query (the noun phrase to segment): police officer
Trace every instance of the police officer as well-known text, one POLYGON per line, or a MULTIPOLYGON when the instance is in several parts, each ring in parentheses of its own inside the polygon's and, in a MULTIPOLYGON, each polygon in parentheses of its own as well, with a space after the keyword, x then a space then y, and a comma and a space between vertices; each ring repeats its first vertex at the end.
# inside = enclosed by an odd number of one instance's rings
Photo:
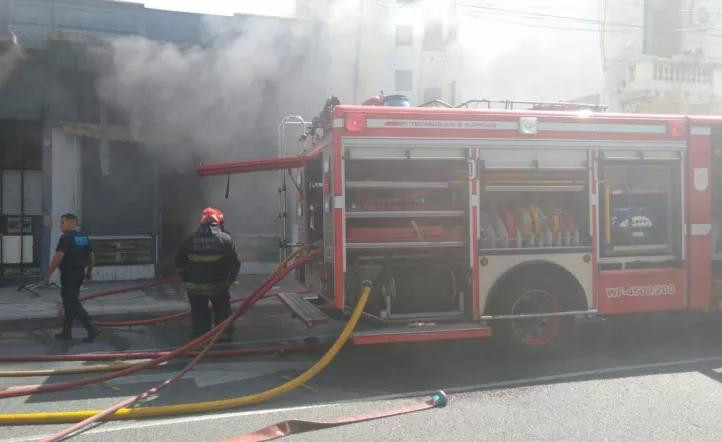
MULTIPOLYGON (((209 207, 202 211, 199 227, 195 233, 183 242, 176 258, 175 265, 186 289, 191 308, 192 338, 198 337, 211 329, 211 314, 207 303, 212 303, 214 324, 218 325, 231 314, 229 287, 234 281, 240 269, 240 263, 233 238, 224 231, 224 216, 220 210, 209 207)), ((218 342, 228 342, 232 339, 233 329, 230 325, 218 342)))
POLYGON ((91 343, 100 332, 92 325, 91 318, 79 300, 79 292, 85 276, 90 280, 95 260, 88 236, 78 232, 78 219, 76 215, 69 213, 61 216, 60 221, 60 226, 62 233, 57 245, 55 254, 50 263, 44 279, 45 285, 49 284, 50 278, 56 269, 60 269, 61 293, 64 311, 64 318, 61 332, 54 335, 59 340, 72 340, 72 324, 76 317, 87 331, 87 336, 81 342, 91 343))

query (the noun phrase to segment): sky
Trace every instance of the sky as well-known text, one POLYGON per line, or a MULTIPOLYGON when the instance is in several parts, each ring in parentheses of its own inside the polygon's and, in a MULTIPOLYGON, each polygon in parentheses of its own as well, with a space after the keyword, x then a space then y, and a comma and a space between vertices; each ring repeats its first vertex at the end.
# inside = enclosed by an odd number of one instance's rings
POLYGON ((149 8, 219 15, 232 15, 235 13, 246 13, 264 15, 269 15, 288 16, 293 15, 295 8, 295 0, 141 0, 131 0, 135 3, 142 3, 149 8))

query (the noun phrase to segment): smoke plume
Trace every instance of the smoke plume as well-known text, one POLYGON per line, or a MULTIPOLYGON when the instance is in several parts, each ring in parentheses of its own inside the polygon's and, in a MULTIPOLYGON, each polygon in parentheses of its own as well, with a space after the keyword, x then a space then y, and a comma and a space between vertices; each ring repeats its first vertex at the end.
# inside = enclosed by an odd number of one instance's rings
MULTIPOLYGON (((208 18, 206 24, 207 42, 202 46, 186 47, 134 37, 114 38, 99 56, 100 75, 97 81, 97 92, 103 102, 129 116, 132 132, 144 142, 146 149, 159 160, 161 172, 191 173, 198 162, 234 161, 274 157, 278 155, 276 128, 282 116, 288 114, 309 114, 320 109, 326 92, 323 77, 316 72, 310 76, 311 41, 314 30, 306 23, 255 17, 240 20, 208 18)), ((230 199, 225 199, 226 177, 200 180, 202 196, 197 198, 187 194, 187 231, 197 222, 197 212, 205 205, 216 205, 226 212, 229 227, 237 233, 276 234, 278 175, 271 173, 231 176, 230 199)), ((290 146, 291 154, 299 146, 290 146)))
POLYGON ((15 36, 11 34, 9 39, 0 43, 0 85, 4 84, 16 69, 24 57, 23 52, 17 43, 15 36))

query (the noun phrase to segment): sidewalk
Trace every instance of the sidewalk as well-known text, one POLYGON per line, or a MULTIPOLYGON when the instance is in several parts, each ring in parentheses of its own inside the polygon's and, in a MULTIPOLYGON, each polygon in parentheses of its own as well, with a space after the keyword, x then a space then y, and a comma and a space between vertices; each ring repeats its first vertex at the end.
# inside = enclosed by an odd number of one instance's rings
MULTIPOLYGON (((83 304, 94 319, 119 319, 138 318, 173 313, 188 309, 188 301, 178 283, 172 283, 88 300, 83 304)), ((32 322, 59 321, 58 311, 62 304, 58 288, 49 288, 35 289, 36 295, 26 290, 17 291, 18 286, 0 287, 0 326, 21 322, 32 322)), ((231 289, 231 296, 239 296, 250 292, 259 286, 266 276, 261 274, 249 275, 240 275, 238 280, 231 289)), ((137 285, 145 281, 123 281, 125 282, 102 283, 89 282, 81 288, 81 297, 95 292, 137 285)), ((301 287, 290 276, 280 285, 285 289, 293 290, 301 287)), ((260 300, 257 306, 279 306, 279 301, 274 298, 260 300)))

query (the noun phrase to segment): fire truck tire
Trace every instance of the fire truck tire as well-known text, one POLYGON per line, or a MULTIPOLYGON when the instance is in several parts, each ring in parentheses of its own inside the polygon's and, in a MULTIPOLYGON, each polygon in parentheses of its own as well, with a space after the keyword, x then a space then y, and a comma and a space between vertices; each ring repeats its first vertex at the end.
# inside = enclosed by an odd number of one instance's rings
MULTIPOLYGON (((492 321, 493 335, 501 353, 510 358, 537 359, 556 355, 569 348, 573 335, 574 318, 570 317, 553 317, 516 320, 504 320, 492 321)), ((502 315, 543 313, 566 310, 573 305, 574 284, 559 278, 554 278, 542 272, 529 271, 512 278, 499 288, 494 310, 495 314, 502 315)))

